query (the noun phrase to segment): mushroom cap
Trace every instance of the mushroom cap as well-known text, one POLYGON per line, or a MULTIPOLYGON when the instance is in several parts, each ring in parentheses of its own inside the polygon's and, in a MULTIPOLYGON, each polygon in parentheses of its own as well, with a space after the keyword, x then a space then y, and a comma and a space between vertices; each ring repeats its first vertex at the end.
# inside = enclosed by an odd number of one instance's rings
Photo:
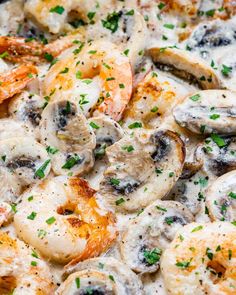
POLYGON ((175 119, 181 127, 185 128, 196 134, 209 134, 213 133, 224 134, 236 134, 236 92, 228 90, 203 90, 189 95, 180 103, 173 109, 173 114, 175 119))
POLYGON ((118 291, 117 294, 122 295, 143 295, 143 287, 141 282, 138 276, 133 272, 130 269, 127 265, 116 259, 112 257, 100 257, 98 258, 94 258, 86 260, 75 265, 70 265, 65 268, 64 278, 69 278, 74 273, 78 274, 86 270, 97 273, 98 272, 104 275, 109 276, 111 280, 115 283, 115 287, 118 291))
POLYGON ((174 238, 176 232, 183 226, 188 223, 193 222, 194 218, 190 211, 183 205, 178 202, 172 201, 163 201, 157 200, 141 212, 138 217, 134 218, 126 230, 120 243, 121 255, 124 262, 134 271, 140 273, 151 273, 157 271, 159 268, 159 263, 161 255, 164 250, 174 238))
POLYGON ((173 48, 168 48, 170 47, 164 48, 155 47, 148 50, 148 51, 152 58, 155 64, 165 70, 173 72, 176 75, 199 85, 200 88, 205 89, 218 89, 222 88, 220 80, 217 76, 215 72, 205 61, 198 57, 193 55, 188 52, 184 50, 173 48))
POLYGON ((137 131, 130 135, 126 135, 119 141, 107 148, 107 157, 109 162, 108 167, 104 173, 104 179, 101 184, 100 190, 108 202, 118 211, 127 211, 132 212, 145 207, 155 200, 164 197, 170 190, 181 174, 185 156, 185 151, 183 142, 174 132, 167 130, 153 130, 151 131, 137 131))

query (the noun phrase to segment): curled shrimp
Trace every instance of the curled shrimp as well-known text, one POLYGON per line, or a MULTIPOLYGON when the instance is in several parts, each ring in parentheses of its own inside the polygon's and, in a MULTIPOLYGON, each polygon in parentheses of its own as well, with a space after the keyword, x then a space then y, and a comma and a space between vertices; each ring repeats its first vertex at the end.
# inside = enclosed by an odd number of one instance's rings
POLYGON ((132 72, 130 63, 128 58, 121 53, 115 45, 107 41, 96 41, 85 45, 80 42, 77 47, 70 48, 62 54, 59 61, 50 69, 44 80, 43 89, 45 95, 50 97, 51 99, 65 97, 77 98, 82 110, 86 107, 90 113, 103 113, 110 116, 116 121, 120 119, 124 110, 130 99, 132 92, 132 72), (89 109, 86 105, 90 105, 89 109))
POLYGON ((7 36, 0 36, 0 54, 6 53, 4 54, 4 58, 12 62, 26 63, 28 62, 35 63, 39 63, 43 61, 52 61, 52 59, 56 57, 64 50, 72 46, 74 41, 81 36, 71 34, 67 36, 60 38, 50 43, 45 45, 35 40, 29 40, 21 37, 7 36))
POLYGON ((33 249, 29 247, 24 243, 20 240, 11 238, 7 233, 1 231, 0 236, 0 294, 10 294, 19 295, 24 294, 39 295, 49 295, 53 294, 54 286, 52 281, 52 277, 48 265, 44 261, 40 259, 39 254, 33 249))
POLYGON ((201 295, 205 294, 212 295, 236 295, 236 289, 236 227, 229 222, 216 222, 212 223, 192 223, 185 226, 177 232, 175 238, 163 254, 161 262, 161 268, 167 288, 168 294, 173 295, 201 295))
POLYGON ((91 188, 85 180, 74 177, 69 178, 65 177, 57 177, 51 180, 46 181, 23 195, 22 201, 17 207, 17 211, 14 217, 14 223, 18 236, 28 243, 37 248, 44 256, 53 261, 64 264, 72 261, 73 263, 97 256, 109 248, 111 244, 116 238, 115 221, 113 214, 104 207, 95 191, 91 188), (30 196, 34 196, 30 202, 28 200, 30 196))
POLYGON ((36 74, 37 74, 37 68, 31 64, 25 64, 13 69, 6 73, 0 75, 0 103, 16 94, 21 92, 27 85, 30 82, 34 79, 36 74))

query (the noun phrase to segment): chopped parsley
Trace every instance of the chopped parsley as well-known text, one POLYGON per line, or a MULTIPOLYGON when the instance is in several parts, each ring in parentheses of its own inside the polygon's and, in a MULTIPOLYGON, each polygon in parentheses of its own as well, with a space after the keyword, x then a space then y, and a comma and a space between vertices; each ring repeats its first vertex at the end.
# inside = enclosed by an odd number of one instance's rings
POLYGON ((31 212, 31 214, 27 216, 27 219, 32 220, 34 220, 37 215, 37 213, 35 212, 31 212))
POLYGON ((119 20, 121 16, 121 13, 119 12, 115 12, 114 10, 114 12, 110 14, 110 12, 107 16, 105 20, 102 20, 102 23, 103 27, 109 30, 113 33, 115 33, 117 31, 119 24, 119 20))
POLYGON ((69 157, 65 164, 62 166, 62 169, 68 169, 68 170, 75 166, 81 159, 80 156, 76 155, 69 157))
POLYGON ((130 16, 133 16, 134 14, 134 9, 133 9, 129 11, 124 15, 130 16))
POLYGON ((149 251, 145 250, 143 253, 144 257, 146 261, 149 265, 153 265, 157 263, 160 259, 162 252, 162 250, 158 248, 154 248, 153 250, 149 251))
POLYGON ((128 56, 129 52, 129 49, 127 49, 123 52, 125 56, 128 56))
POLYGON ((212 114, 211 116, 210 114, 210 119, 215 120, 221 117, 220 116, 219 114, 212 114))
POLYGON ((158 107, 156 106, 154 106, 151 110, 152 113, 156 113, 158 111, 158 107))
POLYGON ((135 148, 131 145, 127 146, 123 146, 122 149, 128 152, 132 152, 134 149, 135 148))
POLYGON ((37 266, 37 262, 35 261, 31 261, 31 266, 37 266))
POLYGON ((49 154, 53 154, 53 155, 57 153, 59 150, 56 148, 49 146, 46 148, 46 150, 48 153, 49 154))
POLYGON ((175 26, 172 24, 167 23, 163 25, 165 28, 170 29, 172 30, 172 28, 173 30, 175 26))
POLYGON ((120 180, 119 180, 115 178, 111 178, 110 180, 110 184, 115 185, 119 185, 120 184, 120 180))
POLYGON ((44 56, 44 57, 48 62, 52 62, 54 58, 52 55, 46 52, 44 56))
POLYGON ((191 261, 183 261, 181 262, 177 262, 175 265, 178 267, 183 269, 189 267, 191 261))
POLYGON ((115 280, 113 276, 114 275, 109 275, 109 279, 113 281, 114 283, 115 281, 115 280))
POLYGON ((33 196, 29 196, 28 198, 28 202, 31 202, 33 200, 33 196))
POLYGON ((174 221, 173 217, 167 217, 166 216, 165 221, 168 225, 171 225, 174 221))
POLYGON ((164 212, 167 212, 167 209, 159 206, 156 206, 157 209, 164 212))
POLYGON ((218 135, 216 134, 211 134, 211 138, 213 141, 214 142, 219 146, 217 147, 221 147, 219 148, 226 146, 226 143, 224 139, 218 135))
POLYGON ((46 222, 46 223, 50 225, 54 223, 56 221, 55 217, 51 217, 47 219, 46 222))
POLYGON ((89 124, 93 129, 98 129, 101 127, 99 126, 95 123, 91 121, 89 124))
POLYGON ((35 175, 36 176, 41 179, 45 177, 45 173, 44 173, 47 168, 47 167, 49 164, 51 160, 49 159, 47 160, 46 160, 42 166, 38 169, 36 170, 35 175))
POLYGON ((63 6, 60 6, 58 5, 50 9, 51 14, 52 13, 56 13, 60 15, 62 15, 65 10, 63 6))
POLYGON ((203 226, 201 225, 196 227, 190 232, 196 232, 203 229, 203 226))
POLYGON ((122 198, 119 199, 115 201, 117 202, 115 202, 117 206, 118 206, 126 201, 122 198))
POLYGON ((0 58, 3 58, 1 59, 8 57, 9 56, 8 52, 4 51, 6 52, 4 52, 0 54, 0 58))
POLYGON ((228 66, 227 66, 223 64, 222 67, 221 72, 223 76, 228 77, 229 75, 232 71, 232 67, 228 66))
POLYGON ((236 193, 232 192, 231 192, 227 195, 230 197, 234 199, 236 199, 236 193))
POLYGON ((142 128, 142 123, 140 122, 135 122, 133 123, 128 126, 129 129, 142 128))
POLYGON ((80 278, 78 276, 75 280, 76 286, 78 290, 80 287, 80 278))
POLYGON ((200 94, 196 94, 194 95, 189 97, 191 100, 196 102, 197 101, 200 99, 200 94))
POLYGON ((206 249, 206 254, 209 259, 212 260, 213 260, 213 255, 214 257, 212 250, 209 248, 206 249))
POLYGON ((161 11, 165 6, 166 4, 162 2, 161 1, 158 5, 158 7, 161 11))

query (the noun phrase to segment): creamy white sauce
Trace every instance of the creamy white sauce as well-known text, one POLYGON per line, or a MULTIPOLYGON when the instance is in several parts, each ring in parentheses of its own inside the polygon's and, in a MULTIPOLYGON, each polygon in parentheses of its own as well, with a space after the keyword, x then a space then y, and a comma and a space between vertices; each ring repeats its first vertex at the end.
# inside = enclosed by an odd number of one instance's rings
MULTIPOLYGON (((184 19, 175 14, 163 14, 156 4, 152 5, 154 1, 146 0, 148 1, 139 1, 141 7, 139 10, 144 17, 148 29, 146 37, 145 44, 138 42, 139 52, 146 48, 150 48, 154 46, 160 47, 177 46, 185 49, 186 42, 179 44, 179 36, 185 32, 184 24, 184 19)), ((234 58, 236 63, 236 58, 234 53, 236 49, 236 41, 235 44, 214 49, 209 49, 208 56, 205 60, 213 68, 223 81, 225 86, 236 91, 236 76, 234 73, 231 78, 222 75, 222 64, 228 65, 234 58)), ((17 0, 13 0, 4 4, 0 4, 0 35, 6 35, 12 32, 16 32, 19 25, 23 20, 24 15, 22 7, 23 1, 17 0)), ((172 115, 171 108, 166 113, 165 118, 161 124, 153 118, 152 126, 158 126, 172 130, 180 134, 186 145, 187 156, 186 160, 192 160, 194 151, 197 145, 202 139, 191 134, 176 123, 172 115)), ((118 45, 123 52, 127 47, 127 32, 120 29, 114 34, 104 28, 100 20, 96 25, 92 25, 87 28, 87 38, 90 39, 102 38, 110 40, 118 45)), ((168 81, 174 90, 176 97, 176 103, 182 100, 185 96, 195 92, 197 87, 181 80, 168 73, 156 70, 160 82, 168 81)), ((94 78, 91 84, 88 85, 79 81, 73 95, 77 97, 86 92, 89 103, 84 106, 83 113, 88 117, 88 110, 95 104, 99 97, 101 89, 99 78, 94 78)), ((147 295, 166 295, 165 285, 160 271, 153 274, 140 275, 144 286, 144 293, 147 295)), ((92 188, 99 190, 99 185, 103 177, 103 173, 106 168, 107 164, 104 159, 96 162, 91 172, 85 175, 92 188)), ((39 72, 38 78, 27 86, 30 93, 42 94, 41 84, 48 70, 48 65, 38 66, 39 72)), ((129 225, 130 220, 136 216, 136 214, 125 214, 117 213, 117 228, 121 235, 129 225)), ((62 265, 50 263, 50 267, 56 284, 61 284, 61 276, 64 270, 62 265)), ((203 1, 199 10, 206 11, 213 9, 219 9, 222 5, 222 1, 203 1)), ((101 6, 105 9, 101 13, 100 17, 104 20, 108 13, 114 11, 113 2, 99 1, 101 6)), ((118 243, 103 255, 111 256, 121 259, 118 243)), ((209 219, 203 209, 196 215, 196 221, 209 222, 209 219)), ((0 74, 5 72, 13 66, 0 58, 0 74)), ((134 56, 137 62, 133 64, 133 69, 139 64, 142 59, 142 55, 133 50, 130 55, 131 60, 134 56)), ((16 237, 16 235, 13 223, 9 225, 2 227, 2 231, 7 231, 11 236, 16 237)), ((197 194, 198 190, 191 182, 188 186, 189 191, 189 195, 197 194)), ((126 7, 128 10, 136 6, 136 1, 130 1, 126 7)), ((198 49, 191 54, 202 57, 202 49, 198 49)), ((86 3, 81 9, 87 10, 91 8, 90 3, 86 3)), ((71 26, 67 24, 64 31, 71 30, 71 26)), ((123 3, 119 3, 119 9, 122 9, 123 3)), ((231 23, 236 23, 236 17, 231 23)), ((50 24, 54 24, 52 18, 50 24)), ((130 45, 136 45, 133 41, 130 45)), ((98 11, 96 17, 100 14, 98 11)))

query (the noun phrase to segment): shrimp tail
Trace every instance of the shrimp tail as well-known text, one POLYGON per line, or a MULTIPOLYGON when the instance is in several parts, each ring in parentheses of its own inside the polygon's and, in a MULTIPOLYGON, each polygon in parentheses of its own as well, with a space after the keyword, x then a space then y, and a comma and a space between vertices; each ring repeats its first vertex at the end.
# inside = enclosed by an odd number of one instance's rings
POLYGON ((27 65, 21 65, 18 67, 13 69, 5 74, 1 75, 0 76, 0 103, 9 98, 20 92, 26 87, 28 83, 32 81, 37 73, 37 69, 34 65, 30 64, 25 64, 27 65))
POLYGON ((35 63, 39 63, 43 61, 50 61, 54 58, 58 56, 61 52, 73 45, 73 41, 76 39, 76 35, 70 35, 58 39, 50 43, 45 45, 35 40, 27 39, 20 37, 4 36, 0 36, 0 54, 3 54, 5 59, 16 63, 28 63, 26 62, 35 63), (48 60, 49 54, 51 56, 48 60))

